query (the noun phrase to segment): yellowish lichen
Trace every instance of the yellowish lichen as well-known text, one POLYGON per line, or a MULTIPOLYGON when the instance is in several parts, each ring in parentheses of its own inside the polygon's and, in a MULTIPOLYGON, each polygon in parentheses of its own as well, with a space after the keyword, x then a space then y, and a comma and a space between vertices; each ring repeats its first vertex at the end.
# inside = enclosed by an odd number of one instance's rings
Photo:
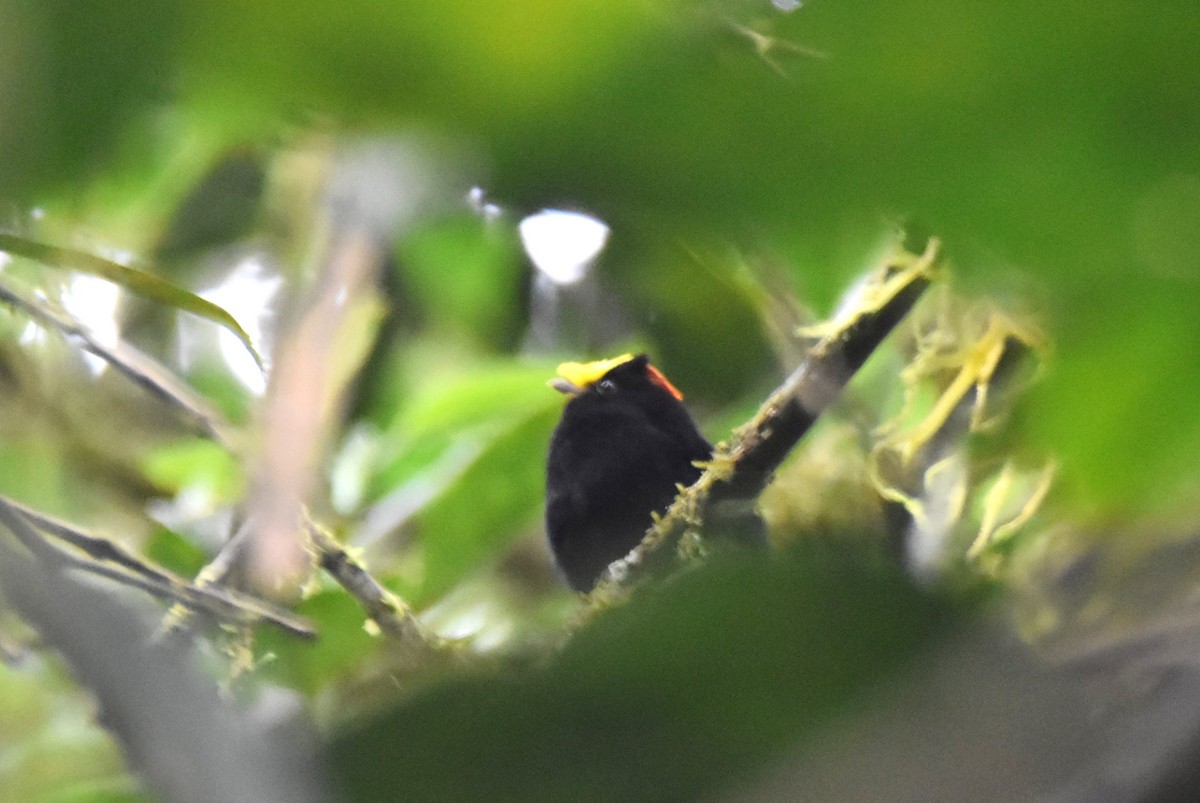
POLYGON ((883 498, 903 505, 920 530, 963 534, 971 539, 963 557, 985 572, 994 575, 1000 568, 990 550, 1006 542, 1032 519, 1050 491, 1056 469, 1052 460, 1043 465, 1020 466, 1011 458, 983 465, 964 448, 968 436, 996 430, 1008 412, 1010 398, 997 399, 994 392, 1003 358, 1015 351, 1029 353, 1035 366, 1048 349, 1046 338, 1034 321, 992 303, 965 300, 943 285, 925 310, 925 319, 915 326, 914 356, 900 374, 905 394, 900 412, 876 429, 877 440, 870 455, 869 476, 883 498))

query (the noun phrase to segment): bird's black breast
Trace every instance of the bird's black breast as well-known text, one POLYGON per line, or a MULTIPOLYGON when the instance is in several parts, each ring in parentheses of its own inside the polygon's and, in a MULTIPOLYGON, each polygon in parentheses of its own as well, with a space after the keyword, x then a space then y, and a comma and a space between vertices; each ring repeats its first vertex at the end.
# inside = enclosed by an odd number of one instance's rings
POLYGON ((551 441, 547 469, 546 527, 554 557, 573 589, 589 591, 608 565, 636 547, 651 522, 651 512, 662 511, 675 497, 678 485, 689 485, 701 475, 694 462, 709 459, 712 450, 680 405, 679 415, 658 421, 644 411, 619 405, 581 404, 581 398, 569 403, 551 441))

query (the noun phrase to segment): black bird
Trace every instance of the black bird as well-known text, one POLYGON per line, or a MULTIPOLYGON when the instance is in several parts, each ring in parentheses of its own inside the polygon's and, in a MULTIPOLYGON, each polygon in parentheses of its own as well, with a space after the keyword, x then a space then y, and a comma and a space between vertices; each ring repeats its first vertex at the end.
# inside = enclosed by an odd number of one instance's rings
POLYGON ((677 495, 677 485, 690 485, 701 475, 694 463, 711 459, 712 447, 697 428, 682 402, 682 394, 644 356, 623 355, 614 359, 588 363, 564 363, 558 367, 559 377, 548 384, 571 397, 550 442, 547 470, 546 531, 555 560, 573 589, 589 592, 610 563, 623 557, 638 544, 652 522, 651 512, 662 512, 677 495))

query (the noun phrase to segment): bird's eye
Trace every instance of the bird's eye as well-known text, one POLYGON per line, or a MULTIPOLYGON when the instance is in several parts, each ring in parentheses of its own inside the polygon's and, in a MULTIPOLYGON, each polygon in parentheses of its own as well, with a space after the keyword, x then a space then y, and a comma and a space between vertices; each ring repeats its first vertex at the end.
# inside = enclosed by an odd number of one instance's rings
POLYGON ((617 389, 616 384, 610 379, 603 379, 598 383, 597 388, 602 395, 606 395, 614 393, 617 389))

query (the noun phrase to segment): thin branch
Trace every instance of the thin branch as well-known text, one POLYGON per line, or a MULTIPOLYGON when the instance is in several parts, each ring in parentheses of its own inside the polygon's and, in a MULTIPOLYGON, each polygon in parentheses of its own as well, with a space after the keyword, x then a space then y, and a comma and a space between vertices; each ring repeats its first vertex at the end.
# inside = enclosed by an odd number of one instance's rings
MULTIPOLYGON (((193 582, 197 588, 209 590, 225 588, 227 581, 240 561, 247 539, 246 533, 248 524, 244 521, 221 547, 216 556, 205 565, 197 574, 193 582)), ((192 610, 184 606, 176 605, 165 615, 159 631, 167 636, 178 636, 190 631, 192 610)))
POLYGON ((65 561, 66 555, 43 539, 19 510, 0 497, 0 524, 10 530, 16 539, 31 553, 40 560, 52 566, 61 565, 65 561))
POLYGON ((97 560, 115 564, 154 581, 170 582, 179 579, 168 572, 143 561, 120 545, 107 539, 89 534, 63 521, 43 513, 7 497, 0 496, 0 504, 7 505, 19 513, 37 529, 72 545, 97 560))
POLYGON ((5 302, 20 310, 44 326, 54 329, 81 348, 105 361, 136 384, 183 412, 199 429, 224 445, 230 445, 232 428, 217 409, 193 389, 181 381, 168 369, 148 355, 123 341, 112 343, 101 342, 89 329, 74 318, 43 300, 30 297, 0 280, 0 301, 5 302))
POLYGON ((697 482, 682 491, 668 510, 648 531, 641 544, 627 556, 611 565, 589 600, 589 609, 598 609, 621 597, 622 588, 630 585, 674 554, 673 550, 687 531, 700 531, 707 511, 718 505, 733 507, 752 503, 771 480, 773 473, 815 422, 836 401, 845 385, 895 326, 904 318, 930 283, 939 248, 938 240, 932 238, 921 256, 902 252, 891 259, 868 289, 862 304, 843 319, 836 319, 818 330, 822 336, 805 359, 767 400, 751 420, 734 432, 731 442, 719 445, 713 458, 697 482))
POLYGON ((314 637, 316 632, 305 621, 264 601, 225 589, 198 586, 166 570, 144 561, 110 540, 86 533, 0 495, 0 520, 31 553, 47 564, 87 572, 139 590, 219 620, 244 625, 270 623, 297 636, 314 637), (86 554, 86 558, 48 541, 45 534, 61 540, 86 554))

